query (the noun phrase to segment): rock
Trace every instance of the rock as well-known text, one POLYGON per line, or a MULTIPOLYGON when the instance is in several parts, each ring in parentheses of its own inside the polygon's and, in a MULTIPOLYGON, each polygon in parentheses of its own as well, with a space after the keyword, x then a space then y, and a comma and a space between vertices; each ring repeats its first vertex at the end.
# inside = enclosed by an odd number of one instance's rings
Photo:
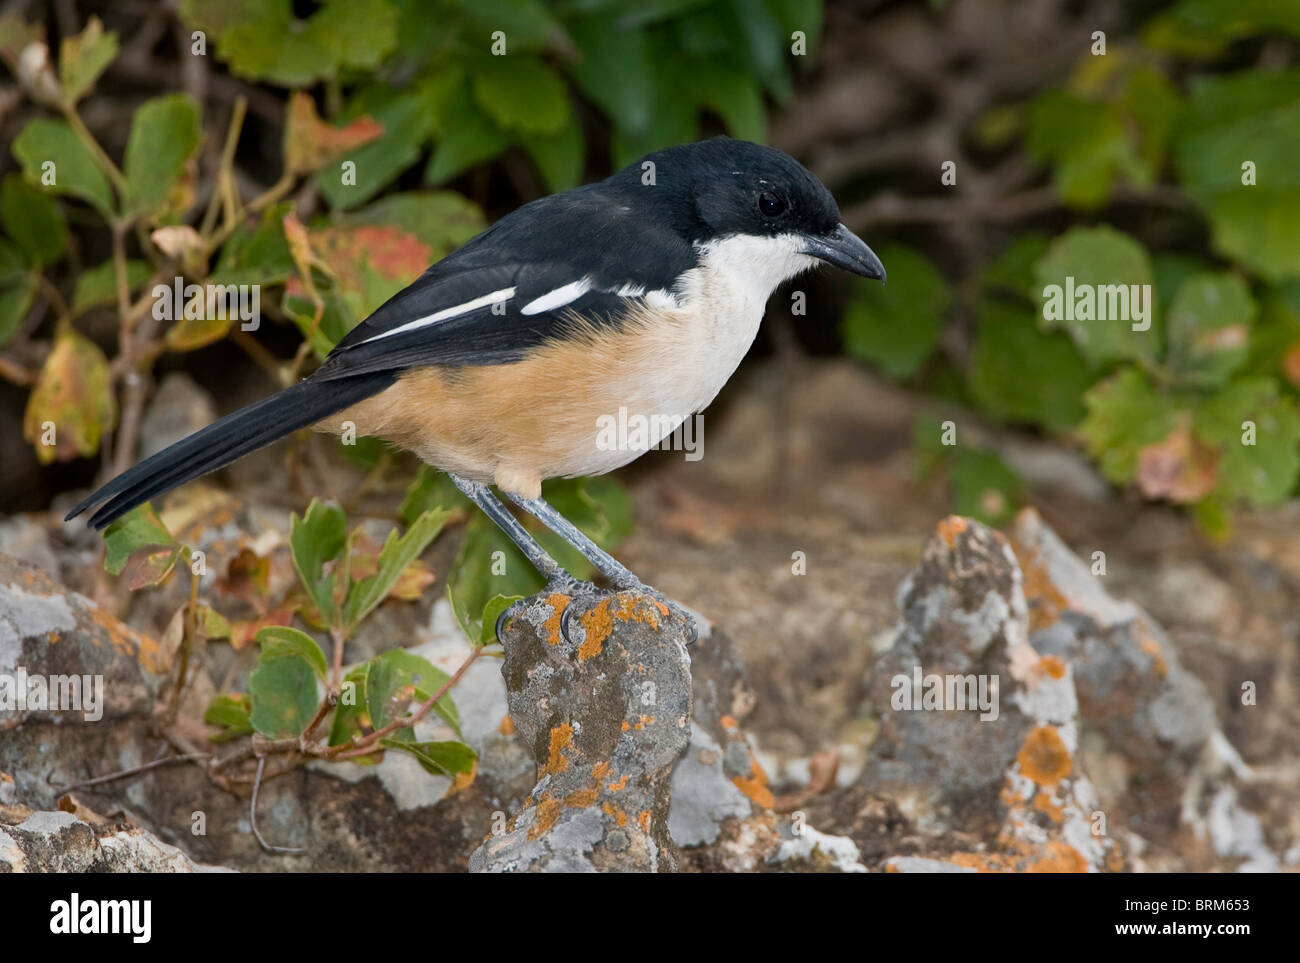
POLYGON ((212 397, 195 383, 190 376, 182 372, 171 372, 161 380, 146 409, 140 423, 138 459, 142 460, 166 448, 216 420, 218 413, 212 397))
POLYGON ((194 872, 227 871, 223 868, 197 864, 176 847, 167 844, 140 827, 110 822, 97 816, 93 824, 66 810, 38 811, 15 805, 0 805, 0 872, 194 872))
POLYGON ((506 654, 502 669, 515 731, 532 752, 538 764, 538 781, 522 808, 470 856, 470 871, 671 871, 677 869, 677 856, 668 829, 669 791, 672 768, 690 739, 691 678, 686 646, 687 622, 654 597, 642 594, 594 592, 580 596, 541 593, 516 606, 502 636, 506 654), (569 639, 561 635, 561 623, 568 625, 569 639))
POLYGON ((942 860, 957 866, 1018 871, 1080 871, 1122 867, 1123 855, 1111 838, 1091 832, 1097 795, 1077 763, 1079 740, 1078 703, 1069 664, 1053 656, 1040 656, 1029 644, 1029 611, 1020 569, 1007 539, 987 527, 957 516, 943 520, 925 546, 921 568, 900 589, 901 622, 895 641, 873 669, 870 691, 881 720, 880 735, 872 746, 860 785, 892 798, 932 834, 952 827, 951 813, 962 813, 961 831, 979 835, 985 845, 975 848, 955 848, 942 860))
POLYGON ((152 639, 131 630, 84 596, 64 590, 39 568, 0 555, 0 731, 15 728, 29 718, 84 727, 150 711, 169 665, 170 656, 152 639))

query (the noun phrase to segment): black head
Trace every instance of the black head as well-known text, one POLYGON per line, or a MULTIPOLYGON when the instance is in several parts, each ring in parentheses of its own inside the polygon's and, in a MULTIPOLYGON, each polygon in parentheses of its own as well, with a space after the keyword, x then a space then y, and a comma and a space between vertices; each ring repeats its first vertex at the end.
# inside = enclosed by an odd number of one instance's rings
POLYGON ((644 186, 651 162, 658 203, 668 206, 679 231, 695 244, 736 235, 798 237, 805 246, 803 253, 866 276, 884 280, 884 268, 871 250, 841 223, 838 205, 826 186, 794 158, 774 148, 722 136, 702 142, 674 147, 649 154, 619 175, 644 186))

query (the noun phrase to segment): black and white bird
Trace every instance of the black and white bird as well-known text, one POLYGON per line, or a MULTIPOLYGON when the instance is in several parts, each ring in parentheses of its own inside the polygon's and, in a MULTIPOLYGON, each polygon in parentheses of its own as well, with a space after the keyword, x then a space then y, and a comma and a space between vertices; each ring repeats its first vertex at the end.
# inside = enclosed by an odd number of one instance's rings
POLYGON ((569 542, 619 589, 643 587, 631 573, 540 498, 543 479, 605 473, 633 461, 646 447, 618 450, 599 439, 601 420, 625 409, 666 431, 713 401, 753 343, 769 297, 781 282, 824 262, 883 282, 886 270, 868 246, 841 223, 837 202, 817 178, 784 152, 744 141, 717 138, 655 152, 607 179, 525 204, 433 266, 352 330, 308 379, 226 416, 116 477, 73 508, 69 519, 96 505, 89 524, 99 529, 146 501, 307 426, 338 433, 349 422, 358 434, 390 440, 450 475, 460 490, 504 530, 551 584, 575 584, 488 488, 494 484, 512 501, 569 542))

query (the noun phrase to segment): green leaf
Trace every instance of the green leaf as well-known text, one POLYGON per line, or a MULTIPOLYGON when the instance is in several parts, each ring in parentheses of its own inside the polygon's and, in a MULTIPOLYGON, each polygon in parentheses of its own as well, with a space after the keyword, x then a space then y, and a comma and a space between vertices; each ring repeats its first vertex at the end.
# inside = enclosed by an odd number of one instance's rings
POLYGON ((30 184, 20 174, 12 173, 5 177, 0 192, 0 218, 6 231, 34 266, 47 266, 59 260, 65 250, 68 238, 66 222, 58 204, 38 188, 30 184))
POLYGON ((846 349, 850 355, 874 363, 892 377, 908 377, 917 373, 933 351, 942 333, 944 320, 951 304, 951 293, 945 277, 927 258, 912 249, 896 245, 886 245, 878 252, 889 273, 888 285, 859 283, 845 314, 842 329, 846 349))
POLYGON ((167 94, 148 101, 135 111, 127 144, 124 169, 127 185, 123 208, 127 215, 153 213, 165 203, 174 183, 182 174, 188 161, 198 147, 202 135, 199 106, 187 94, 167 94))
POLYGON ((305 589, 327 623, 334 626, 338 621, 338 605, 334 598, 336 579, 341 574, 337 570, 325 573, 326 564, 333 563, 337 567, 347 549, 346 517, 342 509, 336 505, 313 499, 305 515, 301 518, 295 513, 291 518, 290 547, 295 568, 305 589))
POLYGON ((1174 129, 1174 154, 1182 187, 1206 212, 1211 222, 1213 246, 1218 252, 1275 282, 1300 276, 1300 261, 1294 254, 1300 247, 1300 172, 1293 160, 1300 152, 1300 68, 1279 72, 1248 71, 1228 75, 1193 78, 1190 98, 1174 129), (1246 163, 1254 165, 1254 184, 1244 184, 1246 163))
POLYGON ((131 555, 138 550, 148 548, 178 548, 179 544, 164 525, 150 503, 146 502, 111 523, 105 530, 106 557, 105 568, 110 574, 117 575, 121 573, 131 555))
POLYGON ((1035 290, 1030 294, 1040 306, 1042 322, 1047 329, 1065 328, 1088 360, 1097 365, 1117 359, 1155 360, 1159 347, 1159 334, 1155 312, 1151 264, 1146 252, 1136 240, 1106 225, 1093 228, 1075 227, 1056 239, 1035 268, 1035 290), (1133 331, 1138 314, 1133 296, 1135 290, 1150 323, 1149 330, 1133 331))
POLYGON ((0 346, 4 345, 17 331, 31 304, 37 286, 35 277, 25 264, 21 254, 15 246, 0 237, 0 346))
POLYGON ((1194 430, 1204 439, 1220 446, 1221 454, 1216 482, 1216 494, 1228 499, 1243 499, 1259 507, 1278 503, 1290 496, 1300 473, 1300 416, 1293 401, 1280 395, 1275 379, 1253 378, 1234 382, 1210 398, 1194 415, 1194 430))
POLYGON ((258 667, 250 674, 249 691, 251 703, 249 722, 257 732, 270 739, 285 738, 301 734, 312 720, 320 703, 317 677, 314 668, 304 657, 288 656, 259 662, 258 667))
POLYGON ((972 517, 992 526, 1004 525, 1011 520, 1023 501, 1024 483, 1017 473, 1006 464, 995 452, 962 448, 954 453, 949 475, 949 481, 953 496, 953 512, 972 517))
POLYGON ((442 258, 484 230, 487 225, 481 208, 458 193, 446 189, 405 192, 388 195, 359 210, 351 212, 340 219, 340 223, 347 225, 384 225, 397 227, 409 233, 431 249, 435 261, 442 258))
POLYGON ((476 63, 473 85, 475 100, 494 122, 502 128, 524 134, 556 134, 571 118, 570 105, 565 87, 559 76, 540 59, 527 56, 485 57, 476 63))
POLYGON ((442 184, 468 170, 497 156, 510 145, 510 135, 479 107, 474 99, 471 80, 459 71, 448 71, 429 89, 437 120, 434 150, 425 171, 425 179, 432 184, 442 184))
POLYGON ((373 575, 356 582, 351 586, 343 614, 344 624, 350 631, 380 603, 385 599, 410 564, 417 559, 439 533, 452 512, 448 510, 430 510, 419 516, 399 539, 396 529, 391 530, 378 558, 378 571, 373 575))
POLYGON ((537 166, 549 190, 555 192, 567 190, 578 185, 581 180, 585 161, 585 144, 581 127, 575 122, 564 126, 559 133, 548 135, 524 135, 523 144, 537 166))
POLYGON ((23 435, 34 444, 37 457, 42 464, 96 454, 103 436, 116 424, 117 410, 108 360, 99 346, 68 325, 56 331, 53 350, 46 357, 24 413, 23 435), (46 437, 47 422, 54 425, 53 438, 46 437))
POLYGON ((1027 421, 1059 432, 1075 426, 1084 414, 1082 395, 1095 380, 1093 370, 1064 332, 1044 332, 1038 327, 1033 310, 1020 304, 1010 304, 986 298, 978 302, 976 339, 970 359, 969 388, 976 401, 987 411, 1001 419, 1027 421))
POLYGON ((481 637, 481 628, 476 621, 494 596, 528 596, 539 590, 544 580, 508 538, 480 512, 475 511, 466 526, 466 532, 448 578, 448 596, 457 619, 471 641, 481 637))
POLYGON ((83 31, 78 35, 64 38, 60 47, 59 70, 64 95, 69 103, 74 103, 90 90, 95 82, 116 56, 118 51, 118 40, 115 32, 104 33, 101 21, 92 15, 83 31))
POLYGON ((637 134, 644 134, 650 126, 655 89, 655 67, 648 35, 644 30, 632 28, 622 22, 622 13, 617 10, 604 9, 587 16, 580 16, 568 21, 569 32, 582 53, 582 60, 570 67, 570 73, 584 95, 621 128, 637 134))
POLYGON ((389 0, 333 0, 320 5, 307 20, 296 20, 290 0, 254 0, 223 5, 206 3, 201 0, 184 0, 180 9, 187 22, 208 30, 218 37, 217 57, 228 63, 233 73, 250 80, 264 80, 284 86, 303 86, 337 76, 342 67, 373 69, 396 45, 396 12, 389 0))
MULTIPOLYGON (((76 280, 72 307, 74 312, 79 314, 96 307, 115 305, 117 300, 116 275, 114 261, 108 260, 83 272, 76 280)), ((151 267, 147 261, 131 259, 126 262, 128 289, 131 293, 138 291, 151 276, 151 267)))
POLYGON ((209 283, 275 285, 284 283, 296 270, 284 232, 283 223, 285 215, 295 207, 290 200, 268 208, 255 228, 250 229, 241 223, 222 246, 216 269, 210 279, 209 283))
MULTIPOLYGON (((449 682, 450 676, 435 667, 426 659, 402 649, 392 649, 370 660, 365 679, 365 702, 374 728, 379 729, 396 720, 407 717, 449 682)), ((432 709, 459 734, 460 728, 459 715, 451 696, 447 694, 441 697, 432 709)))
POLYGON ((766 138, 766 109, 760 88, 749 73, 710 66, 698 67, 691 71, 697 102, 717 114, 724 121, 732 137, 762 143, 766 138))
POLYGON ((496 595, 485 604, 479 623, 479 634, 477 640, 470 640, 480 647, 497 643, 496 630, 497 622, 502 613, 506 611, 516 602, 520 600, 523 596, 508 596, 496 595))
MULTIPOLYGON (((373 730, 365 701, 366 679, 371 663, 368 662, 354 668, 346 674, 339 701, 335 708, 329 741, 330 746, 340 745, 373 730), (346 700, 350 698, 353 700, 350 705, 346 700)), ((351 760, 364 764, 370 757, 351 760)))
POLYGON ((254 732, 250 719, 251 701, 247 695, 237 694, 219 694, 214 697, 204 713, 203 720, 205 724, 223 727, 223 731, 209 737, 210 742, 219 743, 229 741, 254 732))
POLYGON ((985 267, 981 281, 988 290, 1024 297, 1034 286, 1034 267, 1046 254, 1050 245, 1050 238, 1040 232, 1029 232, 1018 237, 985 267))
POLYGON ((350 151, 318 172, 313 178, 332 208, 343 210, 353 208, 370 199, 418 159, 424 144, 434 129, 433 107, 430 94, 424 90, 395 93, 377 85, 353 99, 341 119, 346 122, 367 114, 384 128, 380 137, 350 151), (354 164, 355 183, 345 183, 343 161, 354 164))
POLYGON ((441 775, 453 778, 460 774, 471 772, 477 760, 475 752, 465 743, 452 741, 405 742, 390 738, 383 738, 378 741, 384 747, 403 751, 409 753, 417 758, 425 770, 435 775, 441 775))
POLYGON ((1245 282, 1237 274, 1207 273, 1188 278, 1178 289, 1165 322, 1169 364, 1182 378, 1205 386, 1223 384, 1241 365, 1248 355, 1253 325, 1258 309, 1245 282))
POLYGON ((264 663, 283 658, 294 658, 302 660, 309 664, 322 681, 326 681, 329 671, 326 656, 314 639, 305 633, 289 626, 268 626, 259 630, 255 638, 260 647, 259 662, 264 663))
POLYGON ((1168 397, 1157 393, 1139 369, 1129 365, 1093 387, 1083 398, 1088 412, 1079 429, 1091 455, 1097 460, 1105 476, 1115 483, 1126 484, 1135 477, 1141 448, 1166 439, 1178 427, 1179 413, 1176 404, 1168 397))
POLYGON ((480 44, 486 49, 492 40, 492 33, 499 30, 506 32, 508 38, 507 55, 512 55, 519 50, 540 48, 550 39, 563 34, 562 28, 541 0, 455 0, 455 6, 472 20, 472 25, 469 34, 473 43, 480 44))
POLYGON ((13 143, 12 151, 31 183, 41 183, 46 172, 44 165, 50 161, 54 166, 50 172, 54 179, 49 189, 60 194, 77 197, 90 203, 106 216, 110 216, 113 208, 113 195, 108 179, 95 158, 66 122, 48 118, 35 118, 27 123, 13 143))

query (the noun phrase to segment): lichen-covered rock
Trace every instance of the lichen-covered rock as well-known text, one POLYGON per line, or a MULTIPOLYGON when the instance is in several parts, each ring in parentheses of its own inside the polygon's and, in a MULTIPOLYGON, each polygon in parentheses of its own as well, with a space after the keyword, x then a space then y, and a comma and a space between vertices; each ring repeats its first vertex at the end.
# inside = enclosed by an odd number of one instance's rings
POLYGON ((154 640, 127 627, 88 598, 60 587, 44 570, 0 554, 0 731, 11 730, 29 718, 80 726, 109 725, 113 720, 150 710, 169 666, 170 656, 154 640))
POLYGON ((0 805, 0 872, 188 872, 225 871, 222 867, 197 864, 176 847, 167 844, 140 827, 106 820, 93 814, 89 820, 64 810, 40 811, 14 805, 0 805))
MULTIPOLYGON (((940 860, 958 867, 1020 871, 1091 871, 1123 867, 1123 853, 1098 819, 1096 792, 1077 764, 1080 735, 1077 698, 1069 664, 1057 657, 1039 655, 1029 643, 1029 612, 1020 568, 1009 543, 1001 534, 967 519, 953 517, 943 520, 925 547, 921 566, 900 591, 902 619, 895 641, 874 667, 871 692, 882 723, 861 782, 873 792, 890 796, 933 833, 960 811, 962 832, 979 834, 984 845, 953 848, 940 860)), ((897 871, 916 869, 916 865, 886 862, 897 871)))
POLYGON ((672 767, 690 739, 691 683, 686 620, 652 596, 629 591, 615 594, 592 592, 577 596, 542 593, 517 607, 503 633, 506 658, 502 669, 515 731, 532 750, 538 764, 538 782, 523 806, 470 856, 471 871, 670 871, 677 868, 676 852, 668 830, 669 790, 672 767))

